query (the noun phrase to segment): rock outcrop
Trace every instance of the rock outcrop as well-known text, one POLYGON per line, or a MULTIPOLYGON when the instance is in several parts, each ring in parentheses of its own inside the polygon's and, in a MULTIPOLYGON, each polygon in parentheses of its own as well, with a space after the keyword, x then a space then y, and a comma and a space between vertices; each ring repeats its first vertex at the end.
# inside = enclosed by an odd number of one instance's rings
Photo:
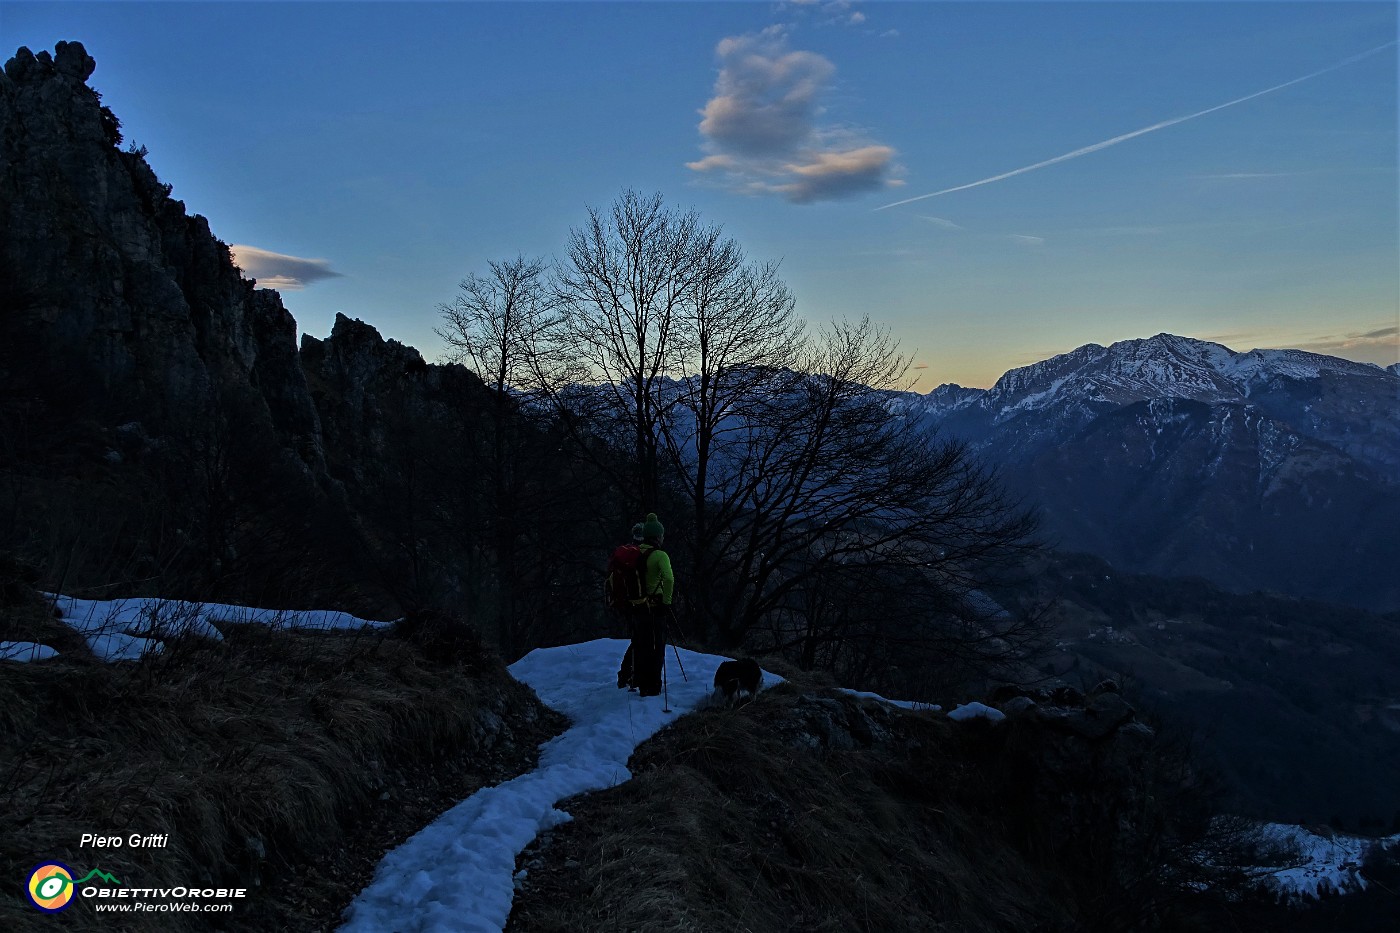
POLYGON ((60 414, 89 416, 108 426, 138 420, 157 431, 236 399, 252 401, 257 415, 314 469, 320 456, 317 421, 297 359, 295 323, 275 292, 257 291, 233 264, 228 246, 214 237, 205 218, 190 214, 157 178, 138 149, 121 150, 120 123, 87 83, 96 65, 79 42, 59 42, 53 55, 20 48, 0 76, 0 323, 0 384, 7 396, 41 398, 60 414))

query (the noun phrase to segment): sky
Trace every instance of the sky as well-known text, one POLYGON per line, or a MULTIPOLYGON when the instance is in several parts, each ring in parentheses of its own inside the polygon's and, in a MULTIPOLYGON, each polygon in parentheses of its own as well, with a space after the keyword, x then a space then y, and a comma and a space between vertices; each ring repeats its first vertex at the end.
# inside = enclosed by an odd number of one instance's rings
POLYGON ((777 261, 805 319, 869 316, 888 327, 914 359, 919 391, 949 382, 986 388, 1005 371, 1084 345, 1170 333, 1218 341, 1236 350, 1291 346, 1386 365, 1400 360, 1400 223, 1398 219, 1396 3, 1155 2, 451 3, 0 3, 0 53, 78 39, 98 63, 91 80, 163 181, 235 251, 247 275, 277 287, 302 332, 324 338, 340 312, 440 360, 444 346, 434 331, 463 278, 500 259, 562 256, 569 230, 632 187, 721 226, 757 261, 777 261))

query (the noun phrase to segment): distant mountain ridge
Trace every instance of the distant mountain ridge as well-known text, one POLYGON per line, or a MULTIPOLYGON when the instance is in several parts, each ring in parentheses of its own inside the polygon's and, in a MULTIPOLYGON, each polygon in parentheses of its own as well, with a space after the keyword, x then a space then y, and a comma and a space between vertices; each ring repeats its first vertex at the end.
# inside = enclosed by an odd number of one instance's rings
POLYGON ((1400 607, 1400 588, 1393 580, 1400 558, 1393 534, 1400 507, 1400 371, 1298 350, 1233 350, 1217 343, 1160 333, 1151 338, 1088 346, 1006 373, 987 391, 944 384, 925 395, 898 396, 907 414, 945 435, 957 437, 1002 471, 1010 486, 1041 508, 1048 536, 1063 547, 1094 553, 1128 570, 1171 575, 1199 575, 1236 590, 1263 589, 1381 609, 1400 607))
POLYGON ((1160 398, 1188 399, 1209 404, 1239 403, 1254 406, 1267 416, 1286 422, 1297 432, 1352 453, 1394 482, 1400 482, 1400 418, 1395 407, 1400 387, 1400 371, 1299 350, 1252 350, 1240 353, 1216 343, 1162 333, 1147 339, 1120 341, 1105 348, 1093 343, 1035 364, 1008 371, 987 391, 948 384, 909 399, 910 410, 966 436, 978 447, 997 435, 1031 428, 1030 436, 1018 438, 1017 448, 1032 452, 1069 427, 1083 427, 1101 415, 1125 405, 1160 398), (1052 431, 1037 423, 1049 418, 1055 421, 1052 431))

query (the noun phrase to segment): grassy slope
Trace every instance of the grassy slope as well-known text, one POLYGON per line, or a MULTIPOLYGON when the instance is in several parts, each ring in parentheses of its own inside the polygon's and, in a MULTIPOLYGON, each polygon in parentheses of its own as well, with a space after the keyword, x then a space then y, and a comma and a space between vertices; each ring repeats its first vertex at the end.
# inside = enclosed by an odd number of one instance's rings
MULTIPOLYGON (((563 724, 468 634, 425 631, 413 638, 357 634, 272 633, 258 627, 229 628, 225 643, 187 641, 150 660, 107 665, 83 656, 76 645, 62 658, 34 664, 0 663, 0 876, 18 881, 43 859, 57 859, 84 873, 96 865, 131 886, 209 884, 252 888, 252 898, 218 921, 171 914, 127 915, 122 929, 327 929, 353 893, 366 882, 379 854, 482 785, 533 767, 537 744, 563 724), (79 849, 83 833, 169 833, 165 849, 79 849)), ((9 599, 0 608, 0 639, 25 634, 72 641, 38 601, 9 599)), ((41 929, 52 923, 21 899, 16 882, 0 900, 0 930, 41 929)), ((113 929, 82 900, 62 916, 68 929, 113 929)))
POLYGON ((684 718, 639 748, 631 762, 633 781, 562 805, 575 817, 519 859, 526 872, 508 930, 514 933, 562 933, 566 931, 970 931, 1120 931, 1149 916, 1156 929, 1168 929, 1175 911, 1169 878, 1136 876, 1138 853, 1157 871, 1172 859, 1152 827, 1171 817, 1145 792, 1152 768, 1114 770, 1099 751, 1044 737, 1044 730, 1028 723, 954 725, 935 714, 909 714, 789 682, 738 711, 706 712, 684 718), (1084 756, 1048 782, 1038 763, 1057 752, 1084 756), (1141 853, 1124 852, 1118 828, 1135 825, 1141 853))

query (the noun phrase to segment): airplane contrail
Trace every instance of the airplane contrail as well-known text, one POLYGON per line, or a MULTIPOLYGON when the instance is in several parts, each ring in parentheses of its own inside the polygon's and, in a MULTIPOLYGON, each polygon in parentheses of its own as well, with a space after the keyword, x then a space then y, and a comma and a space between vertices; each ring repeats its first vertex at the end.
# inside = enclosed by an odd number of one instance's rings
POLYGON ((874 209, 880 211, 910 203, 992 183, 1092 153, 1145 134, 1203 116, 1274 92, 1350 65, 1398 44, 1395 40, 1306 75, 1198 112, 1164 121, 1040 162, 977 181, 890 203, 874 209))

